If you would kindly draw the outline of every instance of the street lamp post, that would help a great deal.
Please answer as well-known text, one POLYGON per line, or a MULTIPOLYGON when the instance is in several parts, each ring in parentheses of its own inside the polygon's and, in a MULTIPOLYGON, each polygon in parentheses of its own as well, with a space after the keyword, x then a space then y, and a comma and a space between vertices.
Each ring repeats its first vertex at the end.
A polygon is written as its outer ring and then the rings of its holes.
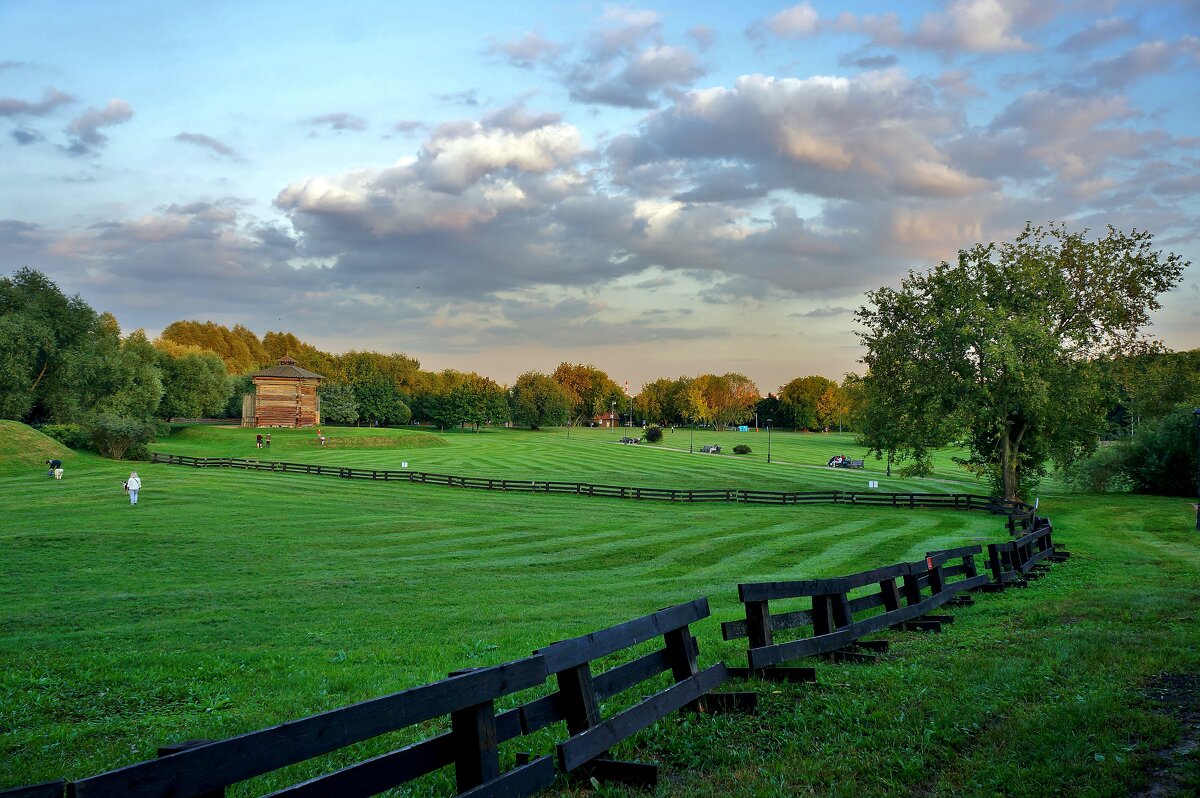
POLYGON ((615 434, 616 427, 615 418, 615 406, 616 402, 612 401, 610 409, 610 428, 613 434, 615 434))
POLYGON ((771 430, 773 422, 773 419, 769 418, 766 421, 766 427, 768 435, 768 444, 767 463, 770 464, 771 462, 771 430))
POLYGON ((693 443, 694 423, 694 419, 689 417, 689 454, 693 453, 693 443))
POLYGON ((632 429, 632 420, 633 399, 631 394, 629 397, 629 416, 628 425, 629 429, 632 429))
MULTIPOLYGON (((1200 407, 1193 410, 1193 418, 1194 426, 1197 431, 1197 451, 1198 461, 1200 461, 1200 407)), ((1198 462, 1197 477, 1197 510, 1196 529, 1200 533, 1200 462, 1198 462)))

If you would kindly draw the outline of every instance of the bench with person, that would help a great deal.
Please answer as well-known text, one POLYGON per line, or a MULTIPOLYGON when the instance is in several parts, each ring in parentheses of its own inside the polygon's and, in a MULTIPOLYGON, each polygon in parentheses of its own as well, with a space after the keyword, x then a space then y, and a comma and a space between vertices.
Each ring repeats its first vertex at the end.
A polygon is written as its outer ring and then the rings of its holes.
POLYGON ((721 449, 719 445, 706 445, 701 447, 701 453, 720 454, 721 449))

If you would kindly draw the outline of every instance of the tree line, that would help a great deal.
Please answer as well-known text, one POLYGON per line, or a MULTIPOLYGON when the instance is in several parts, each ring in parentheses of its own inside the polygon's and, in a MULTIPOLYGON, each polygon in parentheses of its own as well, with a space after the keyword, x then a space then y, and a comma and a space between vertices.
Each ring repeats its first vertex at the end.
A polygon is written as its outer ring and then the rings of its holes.
POLYGON ((1179 284, 1188 261, 1154 249, 1149 232, 1108 230, 1096 240, 1057 224, 1026 226, 1014 241, 977 245, 925 272, 910 271, 898 286, 869 291, 858 313, 866 374, 848 374, 840 383, 818 375, 798 377, 763 396, 753 381, 738 372, 654 379, 633 396, 594 365, 562 363, 552 372, 527 371, 507 387, 475 372, 423 370, 418 360, 403 353, 325 352, 284 331, 259 335, 239 324, 230 329, 210 321, 177 321, 152 342, 139 330, 124 336, 112 314, 98 313, 78 297, 66 297, 46 276, 27 268, 0 280, 0 417, 86 427, 96 447, 113 455, 136 449, 158 418, 240 416, 242 395, 252 389, 248 375, 287 355, 326 378, 320 389, 323 419, 329 423, 386 425, 420 421, 446 427, 511 423, 531 427, 592 423, 610 413, 627 425, 754 424, 807 430, 850 429, 891 470, 914 476, 930 474, 934 449, 955 444, 967 450, 960 465, 990 481, 1004 498, 1027 497, 1052 466, 1090 488, 1195 490, 1195 437, 1180 432, 1200 398, 1200 351, 1173 353, 1143 332, 1162 295, 1179 284))

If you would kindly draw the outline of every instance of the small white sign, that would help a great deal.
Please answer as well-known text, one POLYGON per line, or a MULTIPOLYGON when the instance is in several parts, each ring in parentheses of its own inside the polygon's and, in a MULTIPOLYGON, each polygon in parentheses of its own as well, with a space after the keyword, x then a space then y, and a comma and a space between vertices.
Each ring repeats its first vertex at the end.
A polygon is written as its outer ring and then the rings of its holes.
POLYGON ((408 467, 408 463, 407 461, 403 461, 402 464, 402 468, 406 468, 405 469, 408 467))
POLYGON ((878 488, 879 486, 879 482, 875 480, 869 480, 868 485, 869 488, 878 488))

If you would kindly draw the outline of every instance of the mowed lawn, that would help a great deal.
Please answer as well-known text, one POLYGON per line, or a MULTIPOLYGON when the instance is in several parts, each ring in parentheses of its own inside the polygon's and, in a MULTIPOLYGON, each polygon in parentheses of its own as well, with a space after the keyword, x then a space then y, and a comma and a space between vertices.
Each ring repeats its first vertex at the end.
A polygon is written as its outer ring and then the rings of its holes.
MULTIPOLYGON (((1002 520, 985 514, 821 506, 690 505, 488 492, 258 472, 135 464, 146 485, 139 507, 130 507, 119 486, 131 466, 70 453, 64 481, 48 480, 36 464, 55 453, 20 425, 3 424, 0 477, 6 510, 0 530, 0 786, 79 777, 151 757, 160 743, 235 734, 441 678, 450 670, 518 659, 539 646, 707 594, 715 617, 695 626, 703 660, 744 664, 744 644, 721 642, 717 621, 739 617, 738 581, 831 576, 921 556, 928 549, 1003 538, 1002 520)), ((941 635, 890 633, 893 649, 880 665, 820 665, 817 686, 756 686, 764 706, 753 716, 671 718, 616 751, 664 763, 663 795, 1123 795, 1142 781, 1152 750, 1171 744, 1179 725, 1144 697, 1157 674, 1198 674, 1200 563, 1188 502, 1150 498, 1049 496, 1042 503, 1074 558, 1029 588, 980 597, 941 635)), ((772 464, 765 464, 765 433, 695 433, 695 444, 751 442, 755 453, 744 458, 687 454, 687 429, 669 433, 662 447, 620 446, 605 431, 444 433, 327 428, 324 450, 311 432, 272 431, 272 450, 256 451, 252 431, 190 427, 155 445, 159 451, 422 470, 469 475, 671 487, 863 488, 883 467, 869 460, 869 472, 833 472, 822 465, 833 452, 861 456, 849 437, 772 433, 772 464)), ((884 480, 883 489, 985 492, 945 456, 931 480, 884 480)), ((395 746, 402 734, 291 769, 292 780, 395 746)), ((445 774, 416 784, 409 794, 450 793, 445 774)), ((561 729, 505 748, 549 750, 561 729)), ((265 778, 234 794, 260 794, 289 781, 265 778)))

